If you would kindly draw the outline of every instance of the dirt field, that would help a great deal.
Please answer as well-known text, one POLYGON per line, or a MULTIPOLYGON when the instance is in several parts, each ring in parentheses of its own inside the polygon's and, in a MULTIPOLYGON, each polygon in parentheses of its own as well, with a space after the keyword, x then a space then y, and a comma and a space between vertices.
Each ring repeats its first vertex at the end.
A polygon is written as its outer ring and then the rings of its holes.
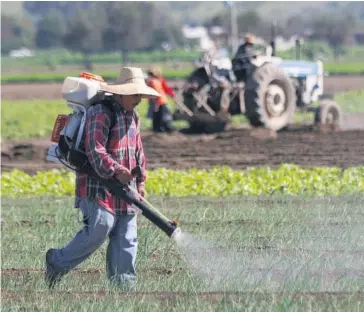
MULTIPOLYGON (((13 99, 61 99, 61 88, 62 84, 56 83, 51 84, 14 84, 1 86, 1 98, 6 100, 13 99)), ((334 76, 324 78, 324 92, 327 94, 331 94, 339 92, 344 92, 354 90, 362 89, 364 85, 364 76, 346 76, 344 77, 334 76)), ((169 85, 176 87, 181 87, 184 82, 180 80, 181 81, 171 81, 169 85)))
MULTIPOLYGON (((155 135, 151 133, 143 133, 144 146, 148 161, 148 168, 151 169, 163 167, 172 169, 199 168, 208 168, 215 165, 227 165, 237 169, 242 169, 249 166, 266 165, 277 166, 283 163, 294 163, 304 166, 335 166, 345 168, 349 166, 364 165, 364 132, 356 129, 364 129, 364 114, 355 114, 344 116, 344 124, 343 131, 330 133, 325 133, 314 131, 309 126, 294 130, 273 134, 261 129, 236 129, 213 135, 187 135, 180 133, 175 133, 171 135, 155 135)), ((2 170, 10 170, 15 167, 31 173, 41 170, 53 168, 64 168, 64 166, 46 162, 46 156, 47 150, 50 143, 47 138, 24 141, 14 141, 2 142, 1 146, 2 152, 2 170)), ((2 85, 2 99, 44 98, 42 99, 60 98, 60 84, 49 84, 47 85, 2 85)), ((364 76, 351 77, 325 77, 325 93, 334 93, 362 88, 364 84, 364 76)))
MULTIPOLYGON (((169 169, 206 168, 217 165, 227 165, 237 169, 242 169, 250 166, 265 165, 278 166, 282 163, 295 163, 306 167, 315 166, 335 166, 343 168, 350 166, 364 165, 364 131, 345 131, 334 133, 322 133, 314 131, 308 128, 283 132, 273 135, 263 129, 238 129, 212 135, 186 135, 178 133, 169 136, 161 134, 155 135, 148 133, 143 133, 144 146, 148 161, 148 168, 151 169, 164 167, 169 169)), ((63 168, 63 166, 47 162, 46 157, 47 150, 50 142, 46 139, 28 141, 6 142, 2 143, 2 170, 9 170, 13 168, 18 168, 33 173, 39 170, 54 168, 63 168)))

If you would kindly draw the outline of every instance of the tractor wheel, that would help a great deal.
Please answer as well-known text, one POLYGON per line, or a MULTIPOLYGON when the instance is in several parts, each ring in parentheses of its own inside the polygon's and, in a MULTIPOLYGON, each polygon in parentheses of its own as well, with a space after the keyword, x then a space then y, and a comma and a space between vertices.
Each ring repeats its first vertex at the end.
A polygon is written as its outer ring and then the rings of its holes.
POLYGON ((315 113, 315 118, 314 122, 316 126, 323 130, 339 130, 341 126, 342 122, 342 112, 340 106, 333 100, 326 99, 321 101, 320 105, 315 113))
POLYGON ((244 96, 245 100, 246 115, 252 126, 262 126, 274 130, 280 130, 289 124, 293 121, 296 105, 296 96, 294 86, 290 79, 281 68, 269 63, 256 69, 253 73, 251 77, 248 77, 245 87, 245 92, 244 96))

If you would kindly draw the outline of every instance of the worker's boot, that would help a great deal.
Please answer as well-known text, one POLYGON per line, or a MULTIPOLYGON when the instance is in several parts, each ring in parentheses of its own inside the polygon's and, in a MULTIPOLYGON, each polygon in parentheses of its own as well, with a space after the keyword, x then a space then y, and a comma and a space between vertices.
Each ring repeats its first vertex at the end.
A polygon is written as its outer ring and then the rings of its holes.
POLYGON ((46 254, 46 264, 45 281, 48 286, 49 289, 53 289, 57 283, 59 283, 62 277, 62 276, 66 274, 66 272, 57 272, 52 265, 50 261, 50 256, 54 249, 49 249, 46 254))

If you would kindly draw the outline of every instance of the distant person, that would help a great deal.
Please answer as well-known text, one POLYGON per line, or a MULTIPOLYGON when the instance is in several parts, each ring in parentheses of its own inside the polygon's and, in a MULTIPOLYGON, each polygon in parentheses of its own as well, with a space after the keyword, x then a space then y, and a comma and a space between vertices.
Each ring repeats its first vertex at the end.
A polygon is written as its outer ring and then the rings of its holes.
POLYGON ((246 35, 244 39, 244 43, 239 47, 237 52, 236 57, 244 55, 248 56, 252 56, 254 53, 254 47, 255 41, 253 36, 251 35, 246 35))
POLYGON ((149 99, 148 117, 153 119, 153 132, 158 132, 156 133, 165 132, 169 133, 175 130, 172 124, 173 118, 168 106, 168 95, 173 98, 175 97, 175 93, 173 89, 169 87, 167 83, 162 74, 161 68, 157 67, 152 67, 148 72, 149 76, 147 80, 147 84, 152 88, 156 90, 160 95, 157 99, 149 99))

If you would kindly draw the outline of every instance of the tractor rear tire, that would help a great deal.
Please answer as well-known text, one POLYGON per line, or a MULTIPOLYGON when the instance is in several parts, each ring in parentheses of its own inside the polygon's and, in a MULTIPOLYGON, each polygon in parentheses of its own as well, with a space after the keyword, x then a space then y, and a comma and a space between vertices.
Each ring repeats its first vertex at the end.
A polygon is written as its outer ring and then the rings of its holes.
POLYGON ((263 126, 276 131, 281 129, 293 122, 294 115, 296 107, 296 96, 295 89, 292 82, 283 69, 282 69, 275 65, 268 63, 256 69, 253 73, 251 77, 248 77, 245 87, 245 95, 244 93, 246 111, 245 114, 249 120, 251 125, 255 127, 263 126))
POLYGON ((320 106, 317 109, 315 113, 315 121, 314 119, 315 126, 319 127, 322 130, 332 130, 336 131, 341 129, 342 123, 342 111, 339 105, 333 100, 325 99, 320 102, 320 106))

